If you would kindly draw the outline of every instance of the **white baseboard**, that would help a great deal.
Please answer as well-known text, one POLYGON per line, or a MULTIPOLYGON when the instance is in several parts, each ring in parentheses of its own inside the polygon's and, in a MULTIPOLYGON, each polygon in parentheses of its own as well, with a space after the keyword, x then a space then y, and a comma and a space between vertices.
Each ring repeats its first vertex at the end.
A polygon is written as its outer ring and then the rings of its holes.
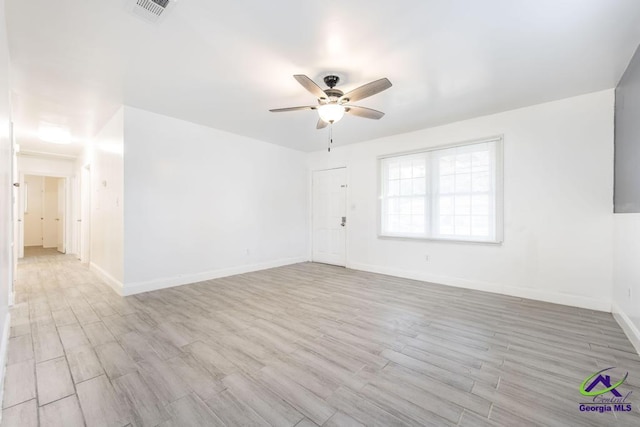
POLYGON ((162 278, 126 284, 122 289, 121 296, 127 296, 166 288, 178 286, 235 275, 288 265, 309 261, 307 257, 302 257, 288 258, 254 264, 244 265, 221 269, 192 274, 180 275, 166 278, 162 278))
POLYGON ((96 274, 107 284, 119 295, 123 295, 122 291, 123 287, 123 284, 96 264, 92 262, 89 263, 90 270, 96 274))
MULTIPOLYGON (((0 384, 4 385, 4 380, 6 369, 6 361, 8 347, 8 343, 10 332, 10 314, 11 313, 7 312, 4 321, 5 319, 4 327, 2 331, 2 336, 0 339, 0 384)), ((4 386, 0 388, 0 423, 2 419, 2 406, 3 398, 4 386)))
POLYGON ((348 263, 347 268, 411 279, 457 287, 482 291, 547 302, 606 312, 611 312, 611 299, 600 299, 567 294, 540 290, 512 287, 488 282, 476 281, 446 276, 433 275, 422 272, 404 270, 358 263, 348 263))
POLYGON ((612 304, 612 313, 615 319, 621 327, 627 336, 639 355, 640 355, 640 331, 618 304, 614 301, 612 304))

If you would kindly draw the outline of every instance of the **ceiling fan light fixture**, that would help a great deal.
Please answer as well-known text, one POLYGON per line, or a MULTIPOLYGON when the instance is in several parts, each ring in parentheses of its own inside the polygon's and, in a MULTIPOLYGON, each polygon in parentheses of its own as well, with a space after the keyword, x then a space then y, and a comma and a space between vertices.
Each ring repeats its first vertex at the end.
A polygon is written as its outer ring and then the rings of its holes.
POLYGON ((322 105, 317 108, 320 118, 324 121, 328 123, 335 123, 339 121, 343 117, 345 112, 345 108, 341 105, 335 103, 331 103, 322 105))

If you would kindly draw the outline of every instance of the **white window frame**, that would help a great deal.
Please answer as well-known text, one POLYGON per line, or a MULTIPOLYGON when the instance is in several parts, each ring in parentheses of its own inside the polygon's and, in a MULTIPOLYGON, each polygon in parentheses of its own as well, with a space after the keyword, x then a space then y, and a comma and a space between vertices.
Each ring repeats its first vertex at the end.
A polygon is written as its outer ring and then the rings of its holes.
POLYGON ((377 237, 384 239, 400 239, 457 242, 462 243, 502 244, 504 237, 504 183, 503 179, 504 173, 504 135, 498 135, 489 137, 423 148, 415 150, 382 155, 377 157, 377 190, 378 194, 377 209, 377 237), (471 236, 440 236, 431 234, 434 228, 432 222, 436 221, 436 214, 437 204, 432 196, 431 176, 433 176, 433 170, 428 166, 428 179, 427 197, 426 216, 428 224, 426 229, 429 234, 425 236, 417 236, 413 234, 408 234, 383 232, 382 223, 384 211, 383 204, 384 200, 385 176, 382 165, 384 160, 391 158, 444 150, 475 145, 489 142, 494 142, 494 155, 495 165, 494 172, 495 198, 494 203, 490 207, 494 213, 494 223, 492 224, 495 229, 494 239, 478 238, 471 236))

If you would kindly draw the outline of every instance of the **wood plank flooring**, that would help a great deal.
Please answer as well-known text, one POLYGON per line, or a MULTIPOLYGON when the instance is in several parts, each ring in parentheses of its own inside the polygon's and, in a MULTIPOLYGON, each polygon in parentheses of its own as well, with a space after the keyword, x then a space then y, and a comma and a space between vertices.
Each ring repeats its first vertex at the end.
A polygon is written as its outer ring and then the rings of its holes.
POLYGON ((41 249, 20 262, 15 306, 11 309, 11 326, 3 404, 3 426, 317 426, 559 426, 640 425, 640 358, 610 314, 443 286, 317 264, 305 263, 121 298, 72 257, 41 249), (612 365, 630 373, 620 390, 632 393, 630 401, 634 406, 632 413, 580 413, 580 383, 591 374, 612 365))

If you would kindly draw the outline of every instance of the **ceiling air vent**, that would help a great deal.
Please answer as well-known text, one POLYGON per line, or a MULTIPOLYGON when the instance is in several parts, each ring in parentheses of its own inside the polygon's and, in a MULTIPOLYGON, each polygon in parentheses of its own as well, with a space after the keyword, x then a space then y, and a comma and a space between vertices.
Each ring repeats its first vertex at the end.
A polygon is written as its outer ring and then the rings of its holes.
POLYGON ((150 22, 156 23, 165 15, 167 11, 177 0, 130 0, 130 9, 133 14, 150 22))

